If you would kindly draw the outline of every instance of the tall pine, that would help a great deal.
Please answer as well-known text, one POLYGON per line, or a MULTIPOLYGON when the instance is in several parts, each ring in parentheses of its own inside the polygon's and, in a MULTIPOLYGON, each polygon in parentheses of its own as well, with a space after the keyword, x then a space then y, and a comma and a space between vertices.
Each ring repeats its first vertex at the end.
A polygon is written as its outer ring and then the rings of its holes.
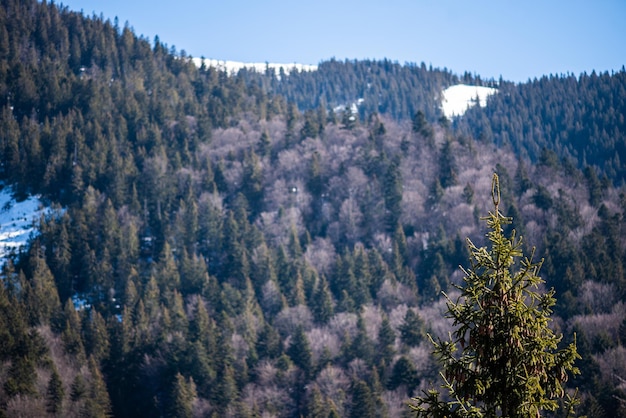
POLYGON ((439 390, 433 389, 414 399, 411 406, 419 417, 457 416, 462 417, 530 417, 540 416, 542 411, 555 411, 559 406, 559 400, 565 396, 563 385, 571 375, 580 373, 573 363, 579 356, 574 342, 561 349, 557 348, 563 336, 557 336, 548 325, 555 301, 553 289, 543 293, 536 289, 545 282, 538 276, 541 263, 523 256, 521 238, 517 238, 514 230, 509 238, 504 236, 503 227, 512 221, 499 212, 500 194, 498 175, 494 174, 492 182, 492 198, 495 209, 485 218, 489 230, 487 237, 491 247, 477 248, 469 239, 470 267, 464 270, 464 284, 458 287, 461 293, 456 301, 448 299, 447 316, 452 319, 455 330, 450 340, 434 342, 435 354, 442 365, 443 388, 448 391, 448 401, 441 400, 439 390))

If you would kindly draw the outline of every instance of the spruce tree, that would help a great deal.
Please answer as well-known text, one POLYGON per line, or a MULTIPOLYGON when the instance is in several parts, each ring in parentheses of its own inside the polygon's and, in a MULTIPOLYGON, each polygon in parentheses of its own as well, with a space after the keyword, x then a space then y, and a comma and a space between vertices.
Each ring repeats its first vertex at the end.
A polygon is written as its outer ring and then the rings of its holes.
POLYGON ((353 382, 351 393, 352 395, 352 406, 350 412, 350 417, 359 418, 371 417, 372 418, 376 416, 376 410, 374 400, 371 391, 366 382, 362 380, 357 380, 353 382))
POLYGON ((318 386, 315 383, 310 390, 307 401, 307 416, 311 418, 326 418, 328 414, 327 413, 327 408, 324 401, 323 396, 318 386))
POLYGON ((384 312, 378 334, 377 359, 377 364, 383 368, 391 364, 395 351, 395 342, 396 336, 388 317, 384 312))
POLYGON ((319 281, 313 297, 311 309, 314 316, 315 320, 321 324, 327 324, 333 316, 334 312, 333 300, 326 277, 322 275, 319 281))
POLYGON ((172 384, 171 393, 171 397, 168 416, 184 418, 189 417, 189 418, 193 417, 193 404, 196 394, 195 385, 192 380, 187 381, 180 373, 177 373, 172 384))
POLYGON ((418 417, 531 417, 540 416, 542 411, 555 411, 559 406, 559 400, 565 397, 563 386, 570 376, 580 373, 574 363, 578 356, 575 341, 564 348, 557 349, 562 336, 557 336, 548 325, 555 301, 554 290, 541 293, 538 289, 544 282, 538 275, 542 263, 523 256, 521 239, 512 232, 510 237, 504 237, 503 227, 512 221, 499 212, 500 194, 498 176, 494 174, 492 182, 492 198, 495 209, 485 218, 489 231, 487 235, 490 247, 477 248, 469 239, 470 267, 464 270, 464 284, 458 287, 461 293, 456 302, 448 298, 447 316, 452 319, 455 330, 451 335, 451 340, 433 342, 435 347, 434 352, 443 368, 441 375, 450 400, 441 400, 439 390, 433 389, 413 399, 412 407, 418 417))
POLYGON ((374 355, 375 347, 371 339, 368 337, 366 329, 364 320, 360 313, 357 316, 357 333, 353 341, 351 350, 357 358, 364 360, 368 364, 370 364, 374 355))
POLYGON ((308 338, 302 326, 298 326, 291 340, 291 343, 287 350, 287 354, 297 367, 298 366, 304 374, 306 376, 310 375, 313 370, 313 359, 312 352, 308 338))
POLYGON ((83 406, 80 412, 81 416, 98 417, 106 417, 110 416, 111 408, 111 403, 104 379, 93 357, 90 357, 88 361, 88 365, 91 376, 91 381, 89 385, 83 406))
POLYGON ((65 394, 62 381, 56 369, 57 368, 53 368, 50 379, 49 379, 47 388, 46 405, 46 410, 50 413, 56 415, 61 411, 64 398, 65 394))
POLYGON ((411 347, 416 347, 426 338, 426 327, 422 318, 412 309, 408 309, 404 318, 404 322, 399 329, 402 342, 411 347))

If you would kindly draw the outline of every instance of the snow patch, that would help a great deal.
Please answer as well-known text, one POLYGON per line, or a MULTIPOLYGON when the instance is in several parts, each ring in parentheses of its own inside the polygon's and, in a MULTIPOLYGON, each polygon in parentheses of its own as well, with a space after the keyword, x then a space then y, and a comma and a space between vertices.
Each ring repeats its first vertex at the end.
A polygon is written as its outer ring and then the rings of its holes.
POLYGON ((280 74, 280 69, 282 68, 286 76, 292 71, 316 71, 319 67, 316 65, 312 65, 295 63, 291 64, 273 63, 247 63, 235 61, 196 58, 192 58, 192 60, 196 66, 200 67, 204 61, 205 67, 213 67, 219 70, 225 71, 230 74, 235 74, 241 69, 246 68, 261 73, 265 73, 266 69, 272 69, 278 77, 280 74))
POLYGON ((483 107, 487 105, 487 98, 491 95, 496 93, 497 89, 489 87, 479 86, 474 86, 459 84, 448 88, 443 91, 442 109, 446 117, 450 118, 463 115, 467 109, 477 104, 483 107))
POLYGON ((91 305, 87 299, 84 295, 74 294, 76 295, 72 296, 72 300, 74 307, 75 311, 80 311, 91 308, 91 305))
POLYGON ((18 252, 27 244, 28 240, 33 234, 37 234, 36 226, 41 215, 45 213, 48 209, 44 207, 40 200, 40 196, 30 196, 26 199, 19 202, 14 198, 14 194, 11 187, 4 187, 0 184, 1 189, 0 192, 0 266, 4 264, 6 257, 12 253, 18 252))
POLYGON ((337 106, 333 108, 333 112, 338 113, 340 113, 346 110, 346 107, 350 109, 351 114, 355 115, 355 114, 359 113, 358 107, 365 101, 363 98, 358 98, 356 102, 352 102, 351 104, 347 105, 343 105, 337 106))

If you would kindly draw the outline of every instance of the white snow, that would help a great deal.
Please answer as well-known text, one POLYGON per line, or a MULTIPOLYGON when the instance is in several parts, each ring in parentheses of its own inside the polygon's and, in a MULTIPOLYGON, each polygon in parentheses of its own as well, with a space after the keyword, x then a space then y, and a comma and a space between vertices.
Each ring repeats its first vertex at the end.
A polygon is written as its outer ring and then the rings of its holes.
POLYGON ((4 264, 7 256, 13 251, 18 252, 27 242, 31 235, 37 233, 36 226, 40 217, 46 210, 39 199, 39 196, 31 196, 22 201, 17 202, 13 195, 13 190, 9 187, 4 186, 0 192, 0 266, 4 264))
MULTIPOLYGON (((318 67, 317 65, 313 65, 294 63, 290 64, 278 63, 247 63, 235 61, 211 59, 204 59, 205 66, 209 67, 213 67, 219 70, 223 70, 233 75, 243 68, 251 69, 260 73, 264 73, 267 68, 272 69, 276 75, 280 74, 281 67, 287 76, 292 70, 301 71, 316 71, 318 67)), ((192 58, 192 60, 196 66, 200 67, 203 61, 203 58, 192 58)))
POLYGON ((487 101, 487 97, 497 92, 497 89, 489 87, 479 86, 474 86, 459 84, 448 88, 443 91, 442 105, 441 106, 446 117, 451 118, 455 116, 461 116, 469 108, 476 105, 476 100, 478 97, 478 104, 482 107, 486 106, 487 101))
MULTIPOLYGON (((497 92, 496 88, 459 84, 443 90, 441 107, 446 117, 450 118, 463 115, 467 109, 477 104, 477 99, 480 106, 485 107, 487 102, 487 97, 497 92)), ((213 67, 219 70, 224 71, 231 75, 236 73, 241 69, 246 68, 263 74, 268 68, 274 71, 279 78, 281 68, 287 76, 292 71, 317 71, 318 65, 313 65, 294 63, 290 64, 280 63, 247 63, 236 61, 211 59, 191 58, 195 65, 199 67, 204 63, 206 67, 213 67)), ((352 103, 350 106, 353 113, 358 112, 358 106, 362 103, 363 99, 358 99, 357 103, 352 103)), ((334 108, 335 112, 345 110, 345 105, 334 108)))
POLYGON ((72 296, 72 300, 74 307, 76 311, 80 311, 91 308, 91 304, 89 302, 83 295, 75 294, 76 295, 72 296))
POLYGON ((333 108, 333 112, 337 113, 341 113, 346 110, 347 107, 349 107, 351 112, 353 115, 358 113, 359 112, 358 107, 366 100, 363 98, 358 98, 357 101, 347 105, 343 105, 337 106, 333 108))

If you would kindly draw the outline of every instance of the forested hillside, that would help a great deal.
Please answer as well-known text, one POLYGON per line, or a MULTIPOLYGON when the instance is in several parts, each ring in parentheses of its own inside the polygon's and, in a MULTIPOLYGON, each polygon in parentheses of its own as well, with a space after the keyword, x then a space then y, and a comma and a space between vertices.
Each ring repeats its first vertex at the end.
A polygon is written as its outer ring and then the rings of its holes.
POLYGON ((473 107, 458 124, 459 130, 465 134, 504 146, 510 146, 517 154, 528 157, 535 162, 539 160, 543 147, 554 151, 558 157, 570 161, 580 168, 593 167, 617 185, 622 185, 626 179, 626 166, 622 159, 626 154, 626 70, 622 67, 621 71, 611 74, 607 72, 599 74, 593 72, 589 75, 544 76, 540 79, 517 85, 506 83, 501 86, 500 94, 492 96, 488 108, 473 107))
POLYGON ((0 15, 0 177, 19 199, 38 192, 50 206, 27 250, 8 259, 2 269, 0 297, 0 416, 179 416, 252 417, 405 416, 407 400, 437 380, 438 371, 426 333, 445 337, 450 329, 440 291, 453 295, 461 276, 458 266, 468 264, 467 236, 479 245, 485 242, 483 217, 490 207, 491 174, 498 172, 502 191, 501 209, 513 219, 513 226, 545 261, 540 275, 557 290, 553 329, 569 337, 576 331, 582 376, 569 382, 569 389, 579 388, 582 404, 578 412, 595 418, 626 415, 626 275, 626 191, 623 187, 625 74, 553 78, 516 86, 503 81, 485 109, 474 109, 452 123, 441 116, 438 100, 442 89, 458 82, 480 83, 478 77, 388 62, 324 62, 317 73, 258 74, 243 70, 237 76, 193 64, 187 55, 159 41, 138 37, 129 26, 32 0, 1 0, 0 15), (553 124, 563 124, 559 132, 575 132, 588 149, 563 134, 557 148, 549 138, 553 124), (560 116, 583 96, 585 121, 560 116), (554 87, 554 100, 527 94, 538 82, 554 87), (590 130, 608 133, 610 141, 583 137, 590 130), (363 97, 358 114, 351 113, 349 104, 363 97), (532 119, 532 135, 512 136, 524 131, 532 119), (567 83, 577 88, 556 90, 567 83))
POLYGON ((261 85, 264 90, 283 97, 293 102, 303 111, 321 106, 335 108, 359 102, 359 114, 362 119, 367 115, 374 113, 381 113, 397 120, 412 118, 417 111, 422 111, 429 120, 436 120, 443 115, 440 109, 442 89, 461 82, 482 85, 481 79, 467 73, 459 77, 446 70, 427 68, 425 64, 418 65, 410 63, 403 65, 388 60, 378 61, 365 60, 361 61, 339 61, 332 59, 319 64, 317 71, 296 72, 286 77, 269 70, 262 74, 246 71, 240 73, 246 80, 249 85, 261 85))

